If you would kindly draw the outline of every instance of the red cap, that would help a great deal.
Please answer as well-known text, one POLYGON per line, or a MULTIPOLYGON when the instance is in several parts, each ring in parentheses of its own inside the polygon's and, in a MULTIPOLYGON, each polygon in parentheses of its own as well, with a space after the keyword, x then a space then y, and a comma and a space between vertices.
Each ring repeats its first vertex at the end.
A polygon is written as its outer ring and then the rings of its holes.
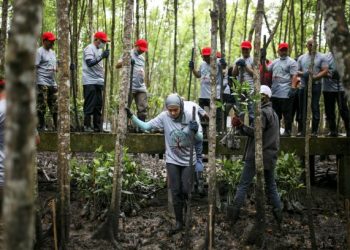
POLYGON ((285 48, 287 48, 288 50, 289 46, 288 43, 280 43, 278 47, 279 50, 285 48))
POLYGON ((252 45, 250 41, 243 41, 241 44, 241 48, 251 49, 252 47, 252 45))
POLYGON ((55 35, 53 33, 49 32, 45 32, 42 34, 42 38, 43 42, 45 40, 51 41, 55 41, 56 39, 55 35))
POLYGON ((109 42, 108 38, 106 33, 102 32, 97 32, 94 34, 94 38, 97 39, 99 39, 104 42, 107 43, 105 42, 109 42))
POLYGON ((221 58, 222 57, 221 52, 217 51, 216 53, 216 57, 219 58, 221 58))
POLYGON ((5 86, 5 80, 1 79, 0 80, 0 86, 5 86))
POLYGON ((202 56, 210 56, 211 54, 211 48, 209 47, 204 47, 202 50, 202 54, 201 52, 202 56))
POLYGON ((147 52, 148 50, 148 43, 147 41, 143 39, 140 39, 135 42, 135 47, 136 45, 139 49, 140 50, 143 52, 147 52))

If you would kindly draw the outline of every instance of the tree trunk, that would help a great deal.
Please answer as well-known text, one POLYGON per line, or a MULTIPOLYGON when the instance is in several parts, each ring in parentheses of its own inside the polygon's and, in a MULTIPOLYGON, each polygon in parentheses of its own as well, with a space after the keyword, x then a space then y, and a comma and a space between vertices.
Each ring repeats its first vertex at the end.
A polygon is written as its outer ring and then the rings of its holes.
MULTIPOLYGON (((270 26, 268 22, 267 17, 265 11, 264 12, 264 17, 265 23, 269 33, 270 37, 272 36, 272 30, 271 32, 270 26)), ((272 37, 272 45, 274 56, 275 57, 277 57, 276 47, 274 42, 274 38, 272 37)), ((265 45, 266 47, 267 49, 267 45, 265 45)))
POLYGON ((207 249, 213 249, 215 236, 214 235, 216 194, 216 86, 217 66, 216 59, 217 43, 218 21, 218 12, 219 0, 213 0, 213 10, 210 11, 211 23, 211 52, 210 63, 211 95, 210 106, 209 119, 209 123, 208 144, 210 145, 208 153, 208 185, 209 183, 208 192, 208 203, 209 207, 206 241, 207 249))
POLYGON ((243 40, 246 40, 247 34, 247 30, 248 14, 250 2, 250 0, 246 0, 245 12, 244 21, 244 33, 243 40))
POLYGON ((5 68, 5 60, 6 46, 7 28, 8 8, 8 0, 3 0, 2 5, 1 23, 0 42, 0 75, 2 75, 6 72, 4 72, 5 68))
POLYGON ((123 155, 123 146, 125 141, 127 130, 127 119, 125 111, 129 90, 130 72, 131 68, 130 66, 131 58, 130 51, 132 48, 132 38, 133 28, 132 30, 134 1, 132 0, 127 0, 125 8, 123 41, 123 56, 122 81, 119 90, 119 111, 117 119, 117 131, 113 131, 116 133, 115 152, 115 164, 113 178, 113 183, 111 203, 109 209, 107 219, 92 237, 109 239, 117 249, 116 237, 118 236, 119 228, 119 220, 121 200, 123 163, 122 161, 123 155))
POLYGON ((16 0, 13 6, 13 17, 11 27, 11 36, 9 37, 6 75, 5 77, 8 83, 6 87, 7 95, 7 107, 12 107, 7 109, 5 135, 5 167, 6 177, 4 191, 3 218, 4 222, 4 249, 9 249, 24 250, 33 249, 34 237, 35 210, 34 185, 35 153, 36 149, 35 144, 36 115, 35 102, 36 98, 35 89, 35 58, 37 41, 41 28, 41 15, 42 1, 38 0, 16 0))
POLYGON ((236 20, 238 5, 238 0, 236 0, 234 11, 234 15, 231 23, 230 32, 229 42, 228 55, 228 63, 232 62, 231 61, 232 43, 234 27, 236 20))
POLYGON ((325 24, 325 31, 327 42, 330 46, 331 50, 332 51, 337 65, 337 69, 341 77, 342 82, 344 86, 349 94, 350 88, 350 45, 349 43, 350 39, 350 35, 345 16, 344 10, 341 6, 341 0, 336 0, 332 1, 328 0, 322 0, 322 9, 324 14, 325 24))
POLYGON ((178 10, 178 0, 174 0, 174 53, 173 70, 173 91, 174 93, 177 92, 177 28, 178 10))
POLYGON ((283 0, 281 6, 275 26, 274 26, 269 38, 268 39, 266 43, 267 48, 269 44, 272 40, 273 40, 274 36, 276 33, 281 22, 281 26, 282 28, 282 24, 281 21, 282 23, 283 12, 286 5, 287 0, 283 0))
POLYGON ((93 0, 89 0, 88 13, 88 25, 89 31, 91 38, 91 43, 93 40, 93 34, 94 36, 93 27, 93 0))
MULTIPOLYGON (((197 45, 196 40, 196 29, 195 12, 195 0, 192 0, 192 36, 194 52, 194 59, 196 56, 196 49, 197 45)), ((197 98, 197 82, 195 77, 193 77, 193 96, 196 101, 197 98)))
POLYGON ((299 53, 298 55, 298 48, 297 35, 296 22, 295 13, 294 0, 292 0, 292 14, 293 30, 294 35, 293 33, 294 52, 295 54, 294 53, 294 58, 298 57, 299 53))
POLYGON ((305 32, 304 29, 305 31, 304 24, 304 11, 303 0, 300 0, 300 30, 301 34, 300 39, 300 44, 301 52, 299 53, 303 54, 304 52, 305 40, 304 36, 305 32))
POLYGON ((58 47, 59 51, 58 58, 59 63, 58 68, 58 75, 57 80, 59 88, 58 97, 58 181, 59 189, 58 210, 57 215, 59 242, 61 249, 67 249, 67 245, 69 238, 70 214, 70 185, 69 170, 70 148, 70 109, 69 104, 70 94, 69 65, 70 61, 68 56, 69 54, 69 28, 68 5, 68 0, 57 0, 57 10, 58 34, 58 47))
MULTIPOLYGON (((287 40, 288 30, 289 20, 289 16, 291 15, 287 14, 289 15, 286 15, 285 24, 285 29, 284 33, 283 42, 290 42, 288 41, 287 40)), ((290 8, 291 0, 289 0, 289 4, 289 6, 287 8, 287 13, 291 13, 290 12, 290 8)), ((288 1, 288 0, 285 0, 287 1, 288 1)))
POLYGON ((139 0, 136 0, 136 11, 135 18, 136 16, 135 32, 135 40, 139 39, 140 37, 140 29, 139 20, 140 16, 139 11, 140 6, 139 5, 139 0))
MULTIPOLYGON (((149 57, 147 52, 145 55, 145 83, 147 87, 150 87, 149 66, 149 57)), ((148 41, 147 24, 147 0, 144 0, 144 32, 146 41, 148 41)))
POLYGON ((109 98, 109 102, 112 103, 114 91, 114 63, 115 45, 115 19, 116 11, 115 13, 116 5, 116 0, 111 0, 112 6, 112 14, 111 33, 111 54, 110 58, 111 62, 110 73, 110 81, 109 98))
MULTIPOLYGON (((265 212, 265 203, 264 180, 263 151, 262 138, 261 109, 261 103, 258 98, 255 104, 254 134, 255 142, 255 158, 256 176, 257 180, 256 185, 256 221, 254 226, 248 237, 247 242, 250 244, 255 244, 262 247, 265 237, 265 229, 266 225, 265 212)), ((254 77, 255 93, 259 93, 260 89, 260 73, 259 69, 260 63, 261 34, 264 9, 264 0, 258 0, 256 13, 255 26, 254 51, 254 77)))
MULTIPOLYGON (((306 105, 305 143, 305 167, 306 189, 307 212, 308 220, 308 224, 310 233, 310 237, 312 249, 317 249, 315 234, 315 229, 314 229, 312 212, 311 208, 311 204, 312 199, 311 192, 310 169, 310 136, 311 128, 310 130, 311 112, 311 105, 306 105)), ((313 39, 313 44, 311 56, 311 62, 309 66, 310 77, 309 77, 307 89, 307 104, 310 104, 312 99, 312 74, 314 66, 315 55, 317 50, 317 40, 318 26, 320 11, 319 1, 317 1, 316 13, 315 18, 314 24, 313 39)))
MULTIPOLYGON (((218 3, 219 23, 219 28, 220 44, 220 48, 222 56, 222 59, 226 57, 225 43, 226 37, 226 30, 227 26, 226 19, 226 0, 219 0, 218 3)), ((223 131, 225 130, 225 126, 226 120, 224 109, 223 108, 220 110, 221 114, 221 122, 219 130, 223 131)), ((220 86, 221 84, 220 93, 220 99, 222 103, 223 101, 223 90, 224 92, 223 83, 223 76, 224 78, 223 72, 224 74, 222 67, 218 67, 220 68, 217 70, 221 70, 222 74, 222 80, 220 80, 220 86)))

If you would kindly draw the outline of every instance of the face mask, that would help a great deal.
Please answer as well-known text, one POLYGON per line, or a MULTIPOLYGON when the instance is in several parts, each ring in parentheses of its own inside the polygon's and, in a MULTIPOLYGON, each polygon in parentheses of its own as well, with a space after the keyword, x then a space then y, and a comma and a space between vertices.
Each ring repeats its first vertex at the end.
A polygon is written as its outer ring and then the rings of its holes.
POLYGON ((100 48, 98 49, 103 49, 105 47, 105 43, 103 43, 101 42, 98 47, 100 48))
POLYGON ((282 60, 284 60, 288 57, 286 56, 280 56, 281 61, 282 60))

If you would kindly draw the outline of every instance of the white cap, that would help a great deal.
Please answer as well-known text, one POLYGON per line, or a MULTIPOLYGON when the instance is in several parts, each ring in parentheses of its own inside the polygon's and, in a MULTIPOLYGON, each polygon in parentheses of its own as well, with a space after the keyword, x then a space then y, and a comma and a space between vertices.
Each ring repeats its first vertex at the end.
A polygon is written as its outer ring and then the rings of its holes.
POLYGON ((260 90, 260 94, 264 94, 267 95, 270 99, 271 97, 272 93, 270 88, 266 85, 261 85, 260 90))

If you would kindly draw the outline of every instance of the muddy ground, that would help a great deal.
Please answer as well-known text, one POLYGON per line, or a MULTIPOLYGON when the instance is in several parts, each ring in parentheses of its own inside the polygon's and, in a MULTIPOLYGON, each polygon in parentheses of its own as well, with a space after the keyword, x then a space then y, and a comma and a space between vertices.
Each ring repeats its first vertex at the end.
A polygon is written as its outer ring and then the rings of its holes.
MULTIPOLYGON (((207 199, 195 195, 193 201, 193 221, 190 234, 192 245, 184 247, 183 242, 184 234, 180 233, 168 237, 168 232, 174 220, 168 211, 167 202, 167 192, 164 188, 156 194, 154 198, 148 201, 148 205, 137 212, 135 216, 131 216, 121 219, 121 232, 119 240, 122 249, 196 249, 204 241, 207 218, 207 199)), ((337 199, 335 176, 336 170, 335 156, 322 161, 317 156, 316 161, 316 183, 312 188, 313 200, 312 210, 316 232, 317 243, 319 249, 346 249, 346 225, 343 202, 337 199)), ((267 205, 267 221, 266 238, 264 249, 311 249, 308 230, 304 194, 298 194, 296 206, 283 212, 284 220, 280 229, 271 215, 271 208, 267 205)), ((257 249, 245 246, 245 239, 254 222, 255 207, 254 194, 249 197, 243 209, 238 223, 232 228, 227 221, 224 211, 218 211, 215 226, 215 249, 257 249)), ((76 188, 72 188, 71 203, 72 216, 69 249, 79 250, 91 249, 102 250, 113 249, 112 245, 102 240, 92 240, 91 236, 94 231, 103 221, 103 215, 92 221, 84 215, 84 204, 78 197, 76 188)), ((38 158, 39 167, 46 172, 39 172, 39 192, 43 213, 42 217, 44 236, 43 249, 54 249, 51 227, 52 221, 47 203, 56 193, 54 180, 56 176, 56 155, 51 153, 39 153, 38 158)), ((138 155, 134 157, 156 175, 164 175, 164 161, 147 155, 138 155)), ((82 161, 91 161, 93 154, 78 154, 77 157, 82 161)))

